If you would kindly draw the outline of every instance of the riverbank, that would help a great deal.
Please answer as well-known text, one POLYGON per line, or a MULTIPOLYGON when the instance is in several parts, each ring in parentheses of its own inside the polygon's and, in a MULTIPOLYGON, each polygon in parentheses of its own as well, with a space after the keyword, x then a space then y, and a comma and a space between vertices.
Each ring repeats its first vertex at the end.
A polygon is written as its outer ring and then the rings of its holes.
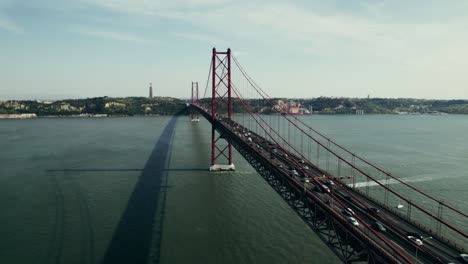
POLYGON ((30 113, 26 114, 0 114, 0 119, 24 119, 33 118, 37 118, 37 115, 34 113, 30 113))
MULTIPOLYGON (((416 114, 468 114, 468 100, 445 100, 411 99, 375 98, 353 98, 319 97, 310 99, 300 99, 274 98, 269 101, 253 99, 249 100, 255 113, 266 114, 275 114, 279 111, 294 114, 302 114, 307 113, 325 115, 352 115, 375 114, 393 114, 397 115, 416 114)), ((74 99, 51 101, 0 101, 0 114, 12 115, 27 114, 34 114, 38 117, 91 117, 114 116, 160 116, 173 115, 185 110, 187 106, 187 100, 168 97, 147 98, 143 97, 125 97, 121 98, 97 97, 98 98, 74 99)), ((242 106, 242 102, 237 98, 232 98, 232 113, 244 113, 247 111, 242 106)), ((211 98, 204 98, 200 100, 207 108, 211 108, 211 98)), ((227 112, 227 107, 220 103, 217 107, 219 112, 227 112)))

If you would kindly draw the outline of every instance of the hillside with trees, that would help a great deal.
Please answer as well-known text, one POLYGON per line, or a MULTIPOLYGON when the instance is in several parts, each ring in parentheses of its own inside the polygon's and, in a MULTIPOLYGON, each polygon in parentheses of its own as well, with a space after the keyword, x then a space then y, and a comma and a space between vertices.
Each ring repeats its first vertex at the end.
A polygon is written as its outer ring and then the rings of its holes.
POLYGON ((115 98, 105 97, 95 97, 97 98, 77 99, 73 99, 54 101, 0 101, 0 114, 16 114, 33 113, 39 116, 72 116, 87 115, 91 116, 96 115, 119 116, 150 115, 171 115, 180 112, 186 108, 185 101, 168 97, 158 97, 154 98, 136 97, 115 98))
MULTIPOLYGON (((173 115, 186 109, 186 101, 174 98, 166 97, 147 98, 143 97, 127 97, 121 98, 97 97, 84 99, 73 99, 54 101, 0 101, 0 114, 26 114, 33 113, 39 116, 92 116, 96 115, 115 116, 158 115, 173 115)), ((274 98, 269 102, 264 100, 254 99, 248 99, 248 103, 255 113, 269 114, 276 113, 272 107, 280 102, 290 102, 303 108, 312 110, 314 114, 356 114, 356 110, 363 110, 365 114, 433 114, 437 113, 458 114, 468 114, 468 100, 447 100, 413 99, 403 98, 399 99, 379 98, 353 98, 319 97, 318 98, 302 99, 274 98)), ((233 113, 241 113, 246 111, 242 102, 237 98, 233 98, 233 113)), ((225 103, 219 102, 217 108, 219 112, 227 111, 225 103)), ((205 98, 200 101, 209 108, 211 107, 211 98, 205 98)))

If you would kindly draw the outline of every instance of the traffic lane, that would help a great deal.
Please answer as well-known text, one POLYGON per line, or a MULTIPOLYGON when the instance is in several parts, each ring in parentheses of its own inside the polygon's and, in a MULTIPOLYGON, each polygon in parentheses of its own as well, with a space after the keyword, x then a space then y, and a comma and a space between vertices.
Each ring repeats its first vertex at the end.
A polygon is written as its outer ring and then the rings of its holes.
MULTIPOLYGON (((369 200, 365 199, 367 203, 367 207, 372 207, 380 209, 380 213, 376 214, 369 214, 366 210, 366 206, 360 203, 354 203, 367 213, 373 217, 377 222, 377 220, 383 224, 397 235, 401 241, 404 241, 414 246, 414 244, 410 242, 407 236, 407 232, 414 232, 418 233, 419 231, 414 229, 414 227, 409 227, 406 222, 394 218, 393 214, 386 214, 385 208, 381 208, 378 204, 370 204, 369 200)), ((423 246, 419 250, 429 256, 433 258, 442 260, 447 259, 453 259, 448 255, 444 254, 443 256, 435 252, 430 251, 423 246)))
MULTIPOLYGON (((265 139, 260 143, 268 143, 263 145, 267 150, 274 152, 275 150, 279 154, 278 157, 289 169, 294 169, 297 171, 305 172, 304 165, 310 166, 311 170, 308 170, 309 173, 315 176, 320 176, 321 172, 316 169, 314 165, 309 163, 301 164, 302 168, 299 167, 290 160, 286 158, 287 153, 286 153, 281 150, 278 151, 278 146, 274 145, 270 142, 265 139)), ((375 217, 371 218, 374 223, 378 220, 384 223, 388 226, 399 227, 400 233, 400 238, 404 238, 408 241, 406 233, 411 231, 414 232, 420 232, 420 230, 415 230, 413 226, 408 224, 392 214, 385 213, 385 218, 381 215, 376 218, 375 217)), ((456 255, 457 252, 455 252, 451 249, 446 247, 445 243, 439 243, 436 241, 433 247, 438 249, 445 255, 449 257, 456 255)), ((353 202, 346 199, 342 199, 346 202, 352 202, 353 204, 366 211, 366 208, 362 208, 362 203, 353 202)), ((385 208, 382 208, 378 205, 374 204, 373 207, 376 208, 380 208, 381 212, 385 212, 385 208)), ((362 212, 366 215, 368 215, 368 212, 362 212)), ((293 157, 297 160, 300 159, 297 157, 293 157)), ((368 204, 369 200, 365 199, 368 204)), ((420 250, 425 251, 425 248, 420 250)), ((431 254, 430 251, 426 253, 431 254)), ((254 137, 258 138, 257 136, 254 137)))
MULTIPOLYGON (((381 207, 377 204, 372 201, 367 200, 368 205, 372 207, 380 208, 380 213, 376 215, 382 222, 386 222, 387 226, 394 226, 398 228, 398 232, 404 237, 407 237, 408 232, 420 233, 424 237, 428 237, 428 235, 420 230, 419 230, 409 223, 401 219, 397 216, 392 213, 388 212, 386 208, 381 207)), ((456 261, 456 256, 458 256, 457 252, 456 252, 449 248, 445 244, 431 238, 430 242, 435 244, 437 244, 433 246, 444 250, 436 252, 432 251, 433 252, 428 253, 433 255, 442 259, 446 259, 456 261)), ((426 250, 425 248, 422 250, 426 250)))
MULTIPOLYGON (((273 151, 278 148, 271 146, 273 145, 266 140, 259 140, 260 138, 250 132, 247 132, 247 130, 242 130, 243 136, 241 133, 240 138, 244 137, 248 140, 247 143, 253 147, 257 148, 264 158, 269 155, 265 151, 273 151), (261 150, 265 150, 262 154, 261 150)), ((384 245, 385 250, 392 255, 396 255, 394 249, 385 243, 378 243, 382 241, 382 237, 373 232, 376 232, 370 228, 371 222, 366 222, 366 225, 360 225, 360 227, 352 227, 355 228, 361 228, 363 233, 369 238, 375 242, 380 244, 381 246, 384 245)), ((298 164, 289 159, 290 156, 285 152, 280 150, 276 150, 276 154, 278 154, 279 163, 283 163, 282 171, 290 175, 291 170, 289 169, 297 168, 298 164)), ((332 209, 339 215, 341 215, 341 211, 345 208, 339 204, 339 200, 336 203, 332 204, 332 209)), ((330 198, 318 193, 314 193, 315 196, 320 198, 324 202, 328 201, 330 198)), ((297 161, 300 159, 297 157, 293 157, 297 161)), ((304 166, 303 164, 299 164, 300 168, 304 166)), ((365 222, 361 220, 362 224, 365 222)), ((346 216, 346 220, 348 219, 346 216)))
MULTIPOLYGON (((355 218, 359 219, 360 223, 362 223, 362 227, 365 231, 367 235, 373 238, 373 240, 380 240, 385 239, 385 241, 395 244, 396 242, 399 246, 400 252, 405 255, 408 259, 412 259, 413 257, 412 251, 408 249, 407 241, 401 239, 385 232, 381 232, 373 228, 376 219, 365 211, 366 210, 350 201, 344 198, 341 198, 344 200, 347 207, 346 208, 351 208, 354 212, 355 218), (402 246, 402 244, 405 245, 407 246, 402 246)), ((395 248, 393 248, 388 245, 384 243, 383 245, 388 252, 393 252, 395 248)), ((343 215, 346 209, 342 207, 342 213, 343 215)), ((337 196, 341 196, 338 190, 337 196)))
POLYGON ((432 239, 428 240, 424 240, 423 243, 423 247, 424 247, 432 252, 439 254, 446 262, 444 263, 449 263, 451 262, 456 263, 460 262, 459 255, 459 254, 451 252, 452 251, 447 251, 446 248, 440 246, 440 244, 433 244, 431 241, 435 239, 432 239))
MULTIPOLYGON (((389 241, 397 241, 401 248, 404 248, 407 256, 414 258, 414 252, 416 251, 415 247, 416 245, 410 241, 407 237, 399 232, 391 225, 390 225, 378 217, 377 214, 369 214, 366 207, 361 203, 355 200, 350 200, 346 199, 347 203, 351 208, 355 210, 355 213, 366 219, 370 221, 372 228, 377 221, 382 223, 387 229, 384 233, 378 229, 373 228, 389 241)), ((440 257, 434 256, 430 253, 424 248, 419 248, 420 252, 418 256, 419 258, 428 263, 440 257)), ((338 195, 342 195, 338 190, 338 195)))
MULTIPOLYGON (((396 248, 390 245, 391 240, 386 234, 382 234, 375 231, 372 227, 374 220, 368 218, 365 212, 361 214, 359 213, 352 216, 358 219, 359 225, 352 227, 358 229, 370 239, 381 246, 385 251, 389 252, 389 254, 394 256, 400 258, 396 252, 395 253, 396 248), (384 239, 386 243, 382 243, 384 239)), ((328 205, 343 218, 350 222, 349 219, 350 216, 343 212, 348 208, 353 207, 346 204, 341 204, 333 199, 329 193, 325 193, 327 196, 322 195, 322 192, 316 190, 318 189, 314 187, 315 195, 322 197, 323 199, 327 199, 328 205)), ((406 250, 400 253, 408 259, 412 258, 411 252, 409 252, 406 250)))
MULTIPOLYGON (((271 159, 271 155, 276 156, 278 160, 282 162, 284 167, 283 170, 287 173, 292 176, 291 170, 294 170, 298 173, 312 175, 316 177, 322 177, 321 172, 312 164, 305 162, 303 164, 299 164, 300 168, 291 160, 289 158, 293 158, 297 161, 301 160, 300 158, 294 155, 289 154, 284 151, 278 146, 272 142, 267 140, 262 137, 257 136, 257 134, 250 132, 246 132, 249 130, 244 130, 244 135, 251 136, 251 140, 258 144, 262 144, 262 148, 271 153, 269 154, 271 159), (309 170, 304 169, 305 165, 309 167, 309 170)), ((393 222, 393 224, 398 226, 402 224, 401 221, 397 220, 392 217, 387 218, 382 218, 384 221, 387 226, 391 226, 388 222, 388 220, 393 222)), ((312 189, 319 188, 315 182, 311 180, 314 187, 308 188, 307 189, 312 189)), ((371 217, 369 224, 373 225, 377 219, 371 217)), ((356 207, 354 208, 362 208, 362 204, 357 203, 353 203, 356 207)), ((408 241, 405 234, 401 238, 405 238, 406 243, 408 241)), ((346 199, 342 200, 346 202, 350 201, 346 199)), ((368 215, 368 213, 364 211, 364 215, 368 215)), ((321 195, 319 195, 321 198, 326 199, 321 195)), ((379 206, 374 205, 377 209, 379 206)))
MULTIPOLYGON (((372 221, 361 215, 355 212, 353 217, 357 218, 359 222, 359 226, 354 226, 354 228, 360 229, 368 238, 378 243, 383 239, 388 243, 380 243, 380 246, 390 254, 395 257, 400 259, 401 263, 406 261, 400 257, 395 251, 395 249, 397 250, 408 259, 412 259, 412 253, 400 246, 396 247, 394 246, 399 244, 402 241, 397 242, 392 240, 387 234, 376 232, 372 227, 372 221)), ((343 217, 348 218, 349 216, 343 213, 346 209, 353 206, 344 207, 335 202, 330 205, 335 207, 333 208, 340 213, 343 217)))
MULTIPOLYGON (((386 240, 385 235, 377 234, 375 232, 371 227, 375 221, 372 219, 364 221, 365 217, 359 216, 361 223, 359 226, 353 226, 353 228, 358 228, 371 239, 375 242, 381 242, 382 238, 386 240)), ((315 196, 320 198, 324 203, 331 201, 330 207, 337 213, 341 215, 345 207, 338 202, 334 202, 332 197, 323 195, 321 192, 317 192, 317 183, 314 183, 314 185, 309 184, 309 188, 305 182, 307 191, 315 191, 314 194, 315 196)), ((293 168, 294 169, 300 170, 300 168, 297 168, 297 164, 293 163, 283 151, 277 151, 271 153, 275 153, 279 162, 283 163, 283 167, 282 170, 287 173, 291 176, 293 176, 291 172, 293 168)), ((252 138, 251 144, 256 146, 258 149, 259 145, 254 145, 257 143, 262 144, 262 148, 264 148, 267 150, 273 151, 277 148, 271 148, 271 144, 265 144, 265 141, 257 141, 257 138, 253 136, 252 138)), ((385 250, 394 254, 395 256, 394 249, 385 243, 379 243, 384 246, 385 250)), ((347 220, 349 221, 349 216, 342 216, 347 220)), ((300 177, 295 177, 296 180, 300 181, 303 179, 297 179, 300 177)), ((411 254, 406 254, 407 257, 411 257, 411 254)), ((292 157, 297 160, 297 157, 292 157)))
POLYGON ((296 155, 292 155, 291 152, 286 149, 285 148, 285 152, 282 147, 275 143, 264 138, 253 132, 249 130, 242 129, 240 136, 243 137, 250 138, 252 143, 259 145, 264 150, 270 152, 270 156, 272 154, 276 157, 281 159, 289 166, 295 167, 297 171, 301 170, 302 171, 307 170, 311 174, 315 176, 321 176, 321 172, 315 168, 315 165, 309 163, 304 161, 304 162, 300 168, 289 158, 293 158, 299 163, 302 159, 296 155), (303 167, 308 165, 309 169, 308 170, 303 167))
MULTIPOLYGON (((284 151, 282 151, 280 147, 279 149, 270 143, 266 140, 259 140, 255 133, 247 132, 247 130, 242 130, 241 136, 246 137, 248 141, 248 144, 252 145, 252 147, 257 147, 260 151, 263 149, 273 155, 277 156, 278 162, 283 164, 283 168, 280 168, 287 174, 292 176, 291 170, 295 168, 300 170, 294 162, 289 159, 289 155, 284 151)), ((320 193, 316 191, 315 196, 320 198, 323 202, 327 202, 331 199, 332 203, 331 207, 340 215, 345 208, 339 204, 339 202, 334 203, 332 197, 326 197, 320 193)), ((377 235, 373 233, 373 230, 369 230, 371 226, 375 220, 371 219, 366 222, 367 226, 365 225, 359 225, 363 229, 367 236, 370 236, 372 240, 376 241, 380 241, 383 239, 377 235)), ((394 250, 385 244, 387 252, 391 252, 394 250)), ((363 224, 365 217, 359 216, 360 220, 363 224)), ((263 153, 262 156, 268 156, 268 153, 263 153)), ((291 157, 297 160, 297 157, 291 157)), ((316 189, 315 185, 312 189, 316 189)), ((306 186, 306 189, 311 189, 306 186)), ((348 217, 345 218, 348 219, 348 217)))

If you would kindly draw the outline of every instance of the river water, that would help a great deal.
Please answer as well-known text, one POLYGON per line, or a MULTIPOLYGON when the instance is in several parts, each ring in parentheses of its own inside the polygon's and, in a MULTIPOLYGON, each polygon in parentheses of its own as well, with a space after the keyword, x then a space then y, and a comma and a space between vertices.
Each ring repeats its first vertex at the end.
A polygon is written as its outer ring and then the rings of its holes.
MULTIPOLYGON (((44 118, 25 120, 0 120, 0 263, 267 263, 340 263, 334 255, 238 153, 234 152, 235 173, 211 173, 207 171, 210 159, 210 127, 207 121, 192 123, 187 116, 176 117, 86 118, 44 118)), ((400 177, 420 177, 413 184, 451 203, 464 212, 468 211, 468 116, 446 115, 442 116, 314 116, 304 117, 305 121, 354 151, 388 169, 400 177)), ((462 228, 467 231, 466 222, 462 228)))

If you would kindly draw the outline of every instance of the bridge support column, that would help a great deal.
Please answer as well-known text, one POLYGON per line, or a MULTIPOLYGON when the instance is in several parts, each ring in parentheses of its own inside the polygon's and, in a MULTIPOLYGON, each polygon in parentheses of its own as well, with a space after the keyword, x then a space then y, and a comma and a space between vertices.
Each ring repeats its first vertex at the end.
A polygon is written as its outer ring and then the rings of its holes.
POLYGON ((218 171, 235 170, 235 167, 232 161, 232 146, 229 140, 224 139, 223 135, 216 135, 217 122, 230 122, 232 113, 231 86, 231 50, 229 49, 225 52, 219 52, 213 47, 212 60, 212 107, 211 111, 212 117, 212 135, 211 158, 211 162, 210 171, 218 171), (218 112, 219 110, 227 111, 227 118, 218 112), (220 158, 225 160, 224 164, 218 162, 220 158), (222 107, 217 107, 218 102, 222 107), (228 106, 223 106, 222 104, 226 105, 228 106))
MULTIPOLYGON (((198 82, 192 82, 192 94, 191 101, 192 105, 197 104, 198 102, 198 82)), ((192 106, 191 111, 191 121, 194 122, 198 122, 200 121, 198 111, 196 111, 192 106)))

